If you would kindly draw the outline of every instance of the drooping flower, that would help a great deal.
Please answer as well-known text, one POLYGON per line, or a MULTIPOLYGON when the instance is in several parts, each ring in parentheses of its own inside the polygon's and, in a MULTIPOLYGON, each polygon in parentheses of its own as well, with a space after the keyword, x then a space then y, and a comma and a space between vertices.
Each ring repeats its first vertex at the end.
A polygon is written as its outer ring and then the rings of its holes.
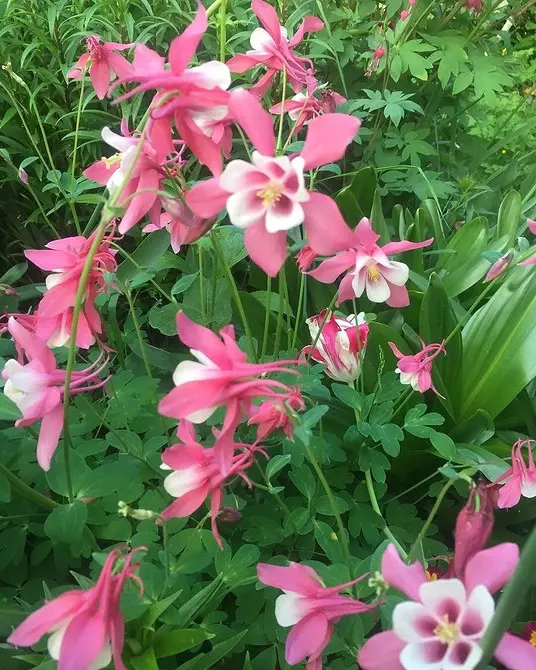
POLYGON ((127 579, 134 579, 142 591, 143 586, 141 579, 134 573, 140 564, 132 562, 132 556, 137 551, 146 549, 139 547, 125 556, 117 549, 112 550, 107 557, 95 586, 85 590, 76 589, 68 591, 48 602, 23 621, 9 636, 8 642, 14 646, 27 647, 35 645, 44 635, 49 634, 48 643, 48 651, 53 660, 58 660, 58 670, 99 670, 108 666, 112 660, 116 669, 120 670, 125 668, 121 658, 124 638, 124 620, 120 608, 120 596, 127 579), (120 561, 124 561, 119 572, 114 572, 120 561))
POLYGON ((288 113, 289 117, 294 123, 292 130, 292 135, 299 133, 304 125, 308 125, 312 120, 326 113, 335 112, 336 106, 344 103, 347 99, 332 91, 329 92, 318 89, 306 93, 300 92, 291 98, 283 103, 278 103, 272 106, 269 111, 275 115, 280 115, 282 110, 288 113), (329 95, 334 104, 332 106, 325 95, 329 95), (321 98, 316 97, 315 92, 318 91, 322 94, 321 98))
POLYGON ((135 88, 119 98, 118 101, 154 88, 157 92, 150 106, 150 120, 148 124, 147 136, 153 146, 164 155, 173 153, 172 125, 174 124, 178 134, 200 162, 205 165, 216 175, 221 173, 222 153, 229 153, 231 140, 227 102, 231 76, 228 66, 218 61, 210 61, 194 67, 187 68, 207 28, 208 23, 204 7, 199 3, 197 14, 192 23, 171 43, 168 54, 168 63, 154 51, 141 44, 136 46, 132 72, 119 83, 140 82, 135 88))
POLYGON ((404 355, 392 341, 388 343, 395 356, 399 359, 395 372, 400 375, 399 379, 402 384, 409 385, 416 391, 423 393, 431 389, 436 395, 440 396, 432 381, 432 366, 433 360, 441 353, 447 354, 443 343, 426 345, 421 339, 423 349, 414 355, 404 355))
POLYGON ((257 441, 261 441, 280 428, 288 438, 292 439, 293 435, 293 425, 289 410, 293 412, 302 411, 305 409, 305 404, 300 392, 297 388, 293 388, 290 393, 286 395, 282 394, 276 399, 267 400, 263 402, 258 406, 252 405, 250 411, 250 416, 248 421, 248 425, 257 425, 257 441))
MULTIPOLYGON (((15 342, 17 349, 27 362, 9 359, 5 364, 2 376, 5 381, 4 394, 17 405, 22 414, 22 418, 16 421, 15 426, 27 426, 41 420, 41 424, 37 446, 37 460, 42 470, 49 470, 52 457, 57 447, 63 424, 63 396, 66 372, 57 368, 56 361, 51 351, 39 337, 25 328, 12 317, 8 320, 8 329, 15 342)), ((108 362, 99 358, 90 366, 83 370, 75 370, 72 374, 70 389, 71 395, 97 389, 103 386, 107 380, 101 380, 98 376, 108 362)))
POLYGON ((511 508, 518 504, 522 496, 528 498, 532 498, 536 497, 536 468, 532 451, 532 445, 536 443, 534 440, 518 440, 513 446, 511 455, 512 465, 508 470, 498 477, 495 483, 501 485, 498 497, 497 506, 500 508, 511 508), (527 448, 528 458, 528 465, 527 467, 523 453, 523 448, 527 448))
POLYGON ((325 319, 326 309, 317 315, 310 317, 306 322, 309 328, 312 341, 316 343, 314 350, 310 344, 301 351, 301 358, 309 356, 318 363, 324 364, 326 373, 331 378, 341 382, 348 383, 355 381, 359 376, 361 369, 361 358, 367 343, 369 328, 363 312, 356 316, 352 314, 345 318, 330 313, 329 317, 325 319), (322 331, 318 338, 318 332, 322 326, 322 331))
POLYGON ((405 285, 409 276, 408 266, 398 261, 391 261, 388 256, 428 246, 433 243, 433 238, 417 243, 407 241, 391 242, 381 247, 376 244, 380 236, 373 231, 369 219, 363 217, 353 232, 352 240, 345 249, 332 258, 324 261, 314 270, 308 273, 322 283, 332 283, 347 270, 350 270, 342 280, 339 289, 337 304, 349 299, 358 298, 365 292, 368 299, 376 303, 386 302, 390 307, 404 307, 409 305, 409 296, 405 285))
POLYGON ((132 68, 131 64, 118 52, 131 48, 133 44, 125 44, 110 42, 102 44, 99 36, 95 35, 86 38, 87 52, 80 57, 75 65, 68 73, 68 78, 79 79, 83 77, 88 66, 92 84, 98 98, 102 100, 107 95, 111 82, 117 77, 122 78, 130 75, 132 68))
POLYGON ((232 437, 244 411, 247 415, 252 399, 278 399, 278 390, 287 395, 293 390, 283 383, 267 378, 266 374, 281 372, 295 372, 285 367, 286 363, 295 365, 295 361, 278 361, 260 364, 248 363, 246 355, 236 344, 233 326, 227 326, 220 331, 220 338, 210 330, 192 322, 182 311, 177 316, 177 329, 179 337, 198 361, 181 361, 173 374, 174 388, 159 403, 159 412, 165 416, 181 420, 186 419, 194 423, 201 423, 208 419, 218 407, 226 407, 226 412, 222 430, 215 447, 215 454, 223 474, 227 474, 232 466, 232 437))
POLYGON ((285 70, 287 79, 297 94, 305 86, 311 87, 317 83, 314 77, 314 68, 310 59, 299 56, 294 51, 296 47, 302 40, 305 34, 321 30, 325 26, 321 20, 312 16, 305 17, 302 23, 293 37, 288 39, 286 27, 280 25, 278 17, 273 7, 262 0, 253 0, 251 7, 260 22, 265 27, 256 29, 251 33, 250 42, 252 49, 243 54, 239 54, 232 57, 227 64, 231 72, 240 74, 261 64, 267 71, 255 85, 250 88, 251 93, 258 98, 262 98, 269 88, 276 73, 285 70))
POLYGON ((370 605, 339 594, 344 590, 358 582, 362 577, 347 583, 332 587, 325 587, 321 578, 312 568, 292 561, 288 567, 283 567, 260 563, 257 567, 258 580, 264 584, 285 591, 276 599, 275 612, 277 621, 280 626, 292 628, 287 638, 285 656, 287 663, 294 665, 307 659, 306 670, 322 670, 322 655, 330 640, 336 623, 344 616, 362 613, 374 609, 376 605, 370 605))
POLYGON ((302 153, 291 158, 287 156, 274 156, 276 144, 271 116, 249 92, 237 89, 230 94, 229 103, 231 114, 247 134, 255 148, 251 163, 241 160, 233 160, 227 166, 221 176, 196 184, 186 195, 187 204, 198 215, 207 218, 213 217, 226 207, 232 224, 245 230, 245 245, 252 260, 271 276, 275 276, 283 264, 287 254, 287 231, 302 224, 307 232, 308 243, 318 254, 331 254, 351 244, 352 233, 344 221, 335 203, 329 196, 305 189, 304 171, 340 159, 359 129, 360 120, 345 114, 326 114, 310 122, 302 153))
MULTIPOLYGON (((35 331, 38 336, 52 346, 64 346, 71 337, 72 315, 79 283, 95 234, 86 238, 82 236, 70 237, 49 242, 44 250, 28 250, 24 252, 26 258, 42 270, 50 272, 45 281, 47 289, 37 308, 35 315, 37 322, 35 331)), ((107 290, 107 284, 104 276, 105 272, 115 272, 117 265, 115 258, 116 251, 109 246, 114 234, 114 226, 111 226, 109 233, 101 243, 94 257, 85 292, 76 335, 76 345, 86 349, 95 342, 95 336, 102 335, 102 326, 100 317, 95 307, 94 302, 98 294, 107 290)))
POLYGON ((369 64, 365 73, 365 76, 370 77, 378 68, 381 60, 384 58, 386 51, 384 47, 377 47, 374 52, 371 60, 369 64))
MULTIPOLYGON (((516 544, 503 543, 474 555, 467 564, 463 579, 440 579, 428 581, 421 563, 406 565, 400 558, 394 545, 389 545, 382 558, 382 575, 391 586, 403 592, 411 600, 396 605, 393 612, 393 630, 382 632, 371 637, 359 651, 357 660, 362 670, 454 670, 474 670, 482 656, 481 641, 494 614, 495 604, 492 594, 500 590, 510 579, 519 561, 519 550, 516 544)), ((507 670, 532 670, 536 665, 536 649, 521 638, 506 632, 493 655, 507 670)))
POLYGON ((315 251, 307 244, 302 247, 302 249, 296 254, 295 258, 299 271, 303 273, 311 266, 315 259, 317 255, 315 251))
POLYGON ((197 442, 193 425, 188 421, 182 420, 179 425, 178 434, 181 444, 167 448, 162 455, 162 469, 174 471, 164 479, 164 488, 176 500, 163 510, 161 517, 165 519, 188 516, 192 514, 210 497, 210 510, 212 530, 215 539, 221 549, 222 544, 217 525, 217 520, 223 495, 222 491, 225 484, 231 477, 240 476, 251 488, 251 483, 244 473, 255 461, 255 448, 247 445, 235 445, 246 448, 243 452, 236 455, 232 454, 235 448, 231 448, 231 458, 227 470, 224 474, 218 465, 217 448, 205 448, 197 442))
POLYGON ((507 268, 512 260, 513 256, 513 252, 509 251, 498 259, 490 268, 487 273, 484 279, 484 282, 488 282, 491 281, 502 274, 507 268))
POLYGON ((182 203, 178 200, 165 199, 164 204, 166 211, 160 215, 160 220, 159 225, 149 224, 143 228, 143 232, 152 232, 164 228, 168 230, 170 234, 171 247, 176 255, 180 250, 182 246, 191 244, 207 233, 214 224, 214 219, 205 219, 194 214, 182 203))

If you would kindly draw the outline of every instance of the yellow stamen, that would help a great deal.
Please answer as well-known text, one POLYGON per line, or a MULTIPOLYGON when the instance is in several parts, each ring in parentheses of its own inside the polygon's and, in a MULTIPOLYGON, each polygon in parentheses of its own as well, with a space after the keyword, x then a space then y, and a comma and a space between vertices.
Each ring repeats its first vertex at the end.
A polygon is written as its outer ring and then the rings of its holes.
POLYGON ((119 152, 109 157, 103 157, 102 156, 101 161, 108 170, 115 166, 116 164, 122 160, 122 156, 119 152))
POLYGON ((445 644, 449 644, 455 642, 459 639, 460 635, 460 629, 458 623, 449 623, 448 615, 445 615, 442 622, 434 629, 433 633, 439 640, 445 644))
POLYGON ((275 182, 269 182, 265 187, 256 192, 257 197, 261 198, 263 202, 263 206, 267 208, 278 202, 281 198, 282 184, 275 182))
POLYGON ((369 280, 374 283, 378 282, 381 276, 381 274, 379 270, 377 265, 374 263, 370 265, 369 265, 367 269, 367 275, 369 280))
POLYGON ((428 572, 430 571, 426 570, 426 576, 429 582, 430 581, 435 581, 439 578, 438 577, 437 573, 433 572, 428 572))
POLYGON ((531 638, 530 636, 529 642, 531 645, 536 647, 536 630, 535 630, 531 632, 531 638))

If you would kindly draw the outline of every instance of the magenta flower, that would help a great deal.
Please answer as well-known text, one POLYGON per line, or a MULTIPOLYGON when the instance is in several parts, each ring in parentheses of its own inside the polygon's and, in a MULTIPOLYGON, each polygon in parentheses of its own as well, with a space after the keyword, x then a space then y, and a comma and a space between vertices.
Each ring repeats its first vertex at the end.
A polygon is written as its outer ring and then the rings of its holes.
POLYGON ((300 392, 297 388, 293 388, 290 393, 286 396, 282 394, 279 398, 265 401, 258 406, 252 405, 250 411, 250 416, 248 421, 248 425, 257 425, 257 442, 261 441, 280 428, 289 439, 293 439, 293 423, 288 411, 295 412, 305 410, 305 404, 300 392))
POLYGON ((130 76, 132 66, 118 51, 129 49, 134 44, 123 44, 110 42, 102 44, 99 36, 94 35, 86 38, 86 42, 88 51, 80 57, 75 65, 67 74, 68 78, 79 79, 83 76, 88 66, 92 84, 98 98, 102 100, 108 94, 110 83, 117 77, 122 78, 130 76))
POLYGON ((296 254, 295 258, 299 271, 303 273, 312 265, 317 256, 316 252, 307 244, 302 247, 302 249, 296 254))
POLYGON ((336 623, 344 616, 366 612, 374 609, 375 605, 368 605, 360 601, 340 595, 340 591, 345 590, 363 578, 359 578, 347 583, 332 587, 326 587, 320 577, 312 568, 292 561, 288 567, 283 567, 260 563, 257 567, 258 580, 264 584, 285 591, 276 599, 275 614, 279 626, 293 627, 287 638, 285 656, 287 663, 294 665, 307 659, 306 670, 322 670, 322 653, 329 643, 336 623))
POLYGON ((390 260, 387 256, 428 246, 433 243, 433 238, 417 243, 407 241, 391 242, 381 247, 376 244, 380 236, 373 231, 369 219, 363 217, 352 234, 353 238, 344 251, 325 261, 309 274, 322 283, 332 284, 345 270, 350 270, 341 281, 337 303, 354 298, 359 298, 364 292, 370 301, 377 303, 385 302, 392 307, 404 307, 409 305, 409 296, 405 285, 409 277, 409 268, 403 263, 390 260))
POLYGON ((255 461, 255 448, 239 444, 232 445, 230 462, 226 473, 222 472, 218 463, 218 453, 216 448, 205 448, 198 443, 192 424, 188 421, 182 420, 179 425, 178 434, 181 443, 165 449, 162 455, 163 464, 160 468, 174 471, 164 479, 164 488, 176 500, 163 510, 161 515, 163 519, 186 517, 194 513, 210 495, 210 509, 212 532, 217 543, 222 549, 222 542, 217 527, 217 517, 219 513, 223 494, 222 489, 226 482, 234 476, 240 476, 251 488, 251 483, 244 473, 255 461), (235 447, 246 447, 245 451, 237 455, 233 453, 235 447))
POLYGON ((143 228, 143 232, 152 232, 164 228, 168 230, 170 234, 171 247, 176 255, 180 250, 183 245, 189 245, 196 241, 208 232, 214 224, 214 219, 206 219, 193 214, 183 203, 178 200, 165 199, 164 204, 167 211, 161 214, 159 225, 149 224, 143 228))
POLYGON ((289 117, 294 123, 292 130, 292 135, 299 133, 304 125, 308 125, 315 118, 329 112, 335 112, 336 106, 342 104, 347 101, 343 96, 331 91, 325 91, 320 99, 315 96, 315 91, 305 93, 299 93, 283 103, 278 103, 272 106, 269 110, 273 115, 280 115, 282 109, 287 112, 289 117))
POLYGON ((245 245, 252 260, 271 276, 275 276, 283 264, 287 254, 287 231, 304 223, 307 232, 308 244, 319 254, 331 254, 349 245, 352 235, 334 201, 329 196, 305 189, 304 171, 340 159, 359 129, 360 120, 345 114, 327 114, 314 120, 309 124, 307 136, 301 153, 291 158, 287 156, 274 156, 276 145, 271 116, 249 92, 237 89, 230 94, 229 103, 231 114, 250 138, 255 148, 251 163, 241 160, 233 160, 227 166, 221 176, 196 184, 186 196, 187 204, 197 215, 207 218, 216 216, 223 208, 227 209, 232 224, 245 230, 245 245))
POLYGON ((423 393, 431 389, 439 396, 440 396, 432 381, 432 361, 441 353, 446 353, 443 343, 425 345, 421 339, 423 349, 415 355, 404 355, 393 342, 388 343, 395 356, 399 359, 395 372, 400 375, 400 381, 402 384, 409 385, 416 391, 423 393))
MULTIPOLYGON (((360 358, 366 346, 369 331, 369 327, 365 320, 364 313, 360 313, 357 317, 353 314, 346 318, 337 316, 331 313, 325 322, 313 350, 311 344, 304 348, 300 355, 302 359, 309 354, 316 362, 324 364, 326 373, 331 378, 344 383, 350 383, 358 379, 361 369, 361 362, 360 358)), ((325 318, 325 309, 321 313, 306 320, 313 342, 317 338, 318 332, 325 318)))
POLYGON ((278 372, 295 372, 285 367, 286 363, 295 365, 295 361, 276 361, 272 363, 255 364, 247 362, 246 354, 237 347, 233 326, 228 326, 222 329, 219 337, 209 330, 192 322, 182 311, 177 316, 177 329, 179 337, 198 361, 181 361, 173 374, 174 389, 161 400, 158 410, 164 416, 201 423, 207 420, 218 407, 226 407, 226 412, 223 427, 215 448, 218 464, 223 474, 227 474, 232 465, 232 437, 241 417, 242 409, 247 415, 252 399, 279 398, 276 388, 287 394, 293 390, 283 383, 266 378, 266 374, 278 372))
POLYGON ((513 253, 509 251, 498 259, 490 268, 487 273, 484 279, 484 282, 488 282, 491 281, 502 274, 506 270, 510 263, 513 257, 513 253))
POLYGON ((108 666, 112 660, 116 670, 126 670, 121 658, 124 636, 124 620, 120 610, 120 596, 127 579, 134 579, 142 589, 141 579, 133 573, 140 565, 132 562, 132 556, 136 551, 145 550, 144 546, 138 548, 123 557, 118 549, 112 550, 108 555, 95 586, 87 590, 74 589, 66 592, 48 602, 28 617, 12 632, 7 641, 14 646, 27 647, 34 646, 45 634, 50 634, 48 641, 48 650, 51 658, 58 661, 58 670, 99 670, 108 666), (120 573, 114 574, 114 569, 121 558, 123 562, 120 573))
MULTIPOLYGON (((57 447, 63 424, 63 393, 65 381, 65 371, 57 369, 55 358, 50 350, 41 339, 18 323, 12 316, 8 322, 8 329, 14 340, 19 354, 26 359, 26 363, 13 359, 7 360, 1 375, 5 381, 4 394, 17 405, 23 416, 15 422, 15 426, 27 426, 41 420, 41 425, 37 447, 37 460, 42 470, 49 470, 52 457, 57 447)), ((70 388, 71 395, 97 389, 103 386, 107 380, 101 380, 97 377, 107 364, 107 359, 102 364, 100 358, 87 368, 73 372, 70 388)))
POLYGON ((495 483, 501 485, 498 498, 497 506, 500 508, 511 508, 518 504, 522 496, 528 498, 532 498, 536 497, 536 467, 534 461, 532 450, 532 445, 536 443, 534 440, 518 440, 513 446, 511 455, 512 465, 507 471, 498 477, 495 483), (528 468, 522 452, 524 447, 527 449, 528 457, 528 468))
POLYGON ((244 54, 235 55, 227 63, 231 72, 236 73, 242 73, 261 64, 268 70, 250 90, 258 98, 262 98, 270 86, 274 76, 279 71, 286 70, 287 79, 297 93, 305 86, 311 86, 315 84, 313 64, 309 59, 296 55, 293 50, 302 40, 305 34, 309 32, 317 32, 325 26, 320 19, 310 16, 305 17, 302 23, 293 37, 288 40, 286 29, 279 24, 279 20, 274 8, 262 0, 253 0, 251 8, 264 28, 258 28, 253 31, 250 38, 251 49, 244 54))
MULTIPOLYGON (((519 561, 519 550, 516 544, 504 543, 475 554, 467 564, 463 579, 440 579, 428 581, 420 562, 407 566, 400 558, 394 546, 390 544, 382 557, 382 575, 386 582, 403 593, 411 600, 396 605, 393 612, 393 630, 380 633, 371 637, 359 651, 357 660, 362 670, 474 670, 482 656, 480 643, 494 614, 495 604, 492 595, 501 589, 510 579, 519 561)), ((536 649, 519 637, 506 632, 494 653, 494 657, 508 670, 531 670, 536 667, 536 649)))

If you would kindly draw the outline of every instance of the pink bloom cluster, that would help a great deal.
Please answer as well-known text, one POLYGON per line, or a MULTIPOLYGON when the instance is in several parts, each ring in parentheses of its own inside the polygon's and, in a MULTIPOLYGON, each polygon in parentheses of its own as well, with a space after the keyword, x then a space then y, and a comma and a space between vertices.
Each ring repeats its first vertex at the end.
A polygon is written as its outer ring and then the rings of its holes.
POLYGON ((86 38, 87 52, 80 57, 75 65, 68 73, 68 78, 81 79, 88 68, 91 81, 98 98, 102 100, 108 93, 111 81, 117 77, 123 77, 128 76, 131 70, 131 64, 118 52, 131 48, 133 44, 107 43, 102 43, 99 36, 94 35, 86 38))

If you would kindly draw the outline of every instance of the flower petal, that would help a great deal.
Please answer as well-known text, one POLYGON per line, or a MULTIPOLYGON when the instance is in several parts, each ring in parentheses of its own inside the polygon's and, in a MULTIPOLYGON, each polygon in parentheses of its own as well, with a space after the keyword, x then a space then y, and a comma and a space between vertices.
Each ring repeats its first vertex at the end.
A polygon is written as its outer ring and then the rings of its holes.
POLYGON ((513 543, 503 543, 491 548, 479 552, 469 560, 465 573, 464 582, 469 593, 479 585, 485 586, 490 593, 494 593, 501 589, 510 579, 519 561, 519 549, 517 545, 513 543))
POLYGON ((400 661, 400 655, 406 644, 396 636, 394 632, 390 631, 385 631, 372 636, 368 639, 358 652, 357 661, 360 667, 364 670, 405 670, 400 661))
POLYGON ((230 114, 242 128, 251 141, 257 151, 265 156, 273 156, 275 152, 275 139, 272 116, 266 111, 258 100, 248 91, 242 89, 238 89, 231 92, 229 98, 229 106, 230 114))
POLYGON ((187 192, 185 197, 188 207, 197 215, 204 218, 211 218, 216 216, 225 208, 229 193, 220 186, 220 180, 217 178, 212 178, 205 181, 195 184, 190 191, 187 192))
POLYGON ((300 563, 290 562, 289 566, 277 566, 264 563, 257 564, 257 573, 259 581, 266 585, 289 592, 297 593, 303 595, 314 596, 317 592, 320 585, 320 579, 316 572, 310 567, 300 563))
POLYGON ((438 624, 437 619, 429 614, 427 609, 420 603, 410 601, 397 604, 393 611, 393 630, 400 639, 407 643, 417 643, 427 639, 434 639, 434 630, 438 624))
POLYGON ((327 617, 321 612, 317 612, 311 614, 300 621, 292 628, 287 638, 285 653, 285 660, 291 665, 299 663, 305 659, 308 655, 313 655, 317 652, 319 644, 322 644, 325 640, 329 625, 327 617))
POLYGON ((356 135, 361 124, 359 119, 348 114, 336 113, 327 113, 310 121, 303 149, 300 154, 305 163, 304 169, 309 170, 330 163, 335 162, 342 158, 348 146, 356 135))
POLYGON ((400 557, 394 545, 390 544, 387 548, 382 557, 381 570, 384 579, 392 586, 408 596, 411 600, 420 601, 420 586, 427 582, 426 574, 422 565, 417 562, 407 566, 400 557))
POLYGON ((270 276, 275 277, 284 263, 287 255, 287 236, 285 231, 273 233, 269 233, 266 229, 264 221, 250 226, 245 230, 244 242, 249 255, 254 262, 270 276))
POLYGON ((494 657, 503 665, 510 670, 534 670, 536 667, 536 648, 527 641, 509 633, 506 633, 497 647, 494 653, 494 657))
POLYGON ((355 261, 355 251, 351 250, 347 250, 336 255, 335 256, 324 261, 314 270, 307 272, 310 276, 323 283, 331 284, 346 270, 352 266, 355 261))
POLYGON ((81 668, 90 668, 92 664, 98 657, 105 645, 106 637, 106 630, 105 623, 100 613, 86 610, 73 618, 67 626, 63 638, 58 666, 58 670, 81 670, 81 668))
POLYGON ((104 99, 108 92, 110 81, 110 72, 108 62, 105 60, 101 61, 97 61, 93 62, 90 68, 90 78, 97 96, 100 100, 104 99))
POLYGON ((54 409, 44 416, 41 425, 37 447, 37 459, 38 463, 43 470, 49 471, 52 457, 58 445, 59 438, 61 434, 63 426, 63 403, 57 405, 54 409))
POLYGON ((314 191, 309 191, 309 200, 301 204, 305 214, 305 225, 308 243, 317 254, 324 255, 331 255, 353 246, 353 232, 347 225, 334 200, 328 196, 314 191))
POLYGON ((172 73, 177 75, 182 73, 186 68, 193 57, 201 40, 207 29, 208 23, 205 8, 198 2, 198 10, 194 19, 190 25, 184 30, 182 34, 175 38, 172 42, 169 49, 169 61, 172 73))

